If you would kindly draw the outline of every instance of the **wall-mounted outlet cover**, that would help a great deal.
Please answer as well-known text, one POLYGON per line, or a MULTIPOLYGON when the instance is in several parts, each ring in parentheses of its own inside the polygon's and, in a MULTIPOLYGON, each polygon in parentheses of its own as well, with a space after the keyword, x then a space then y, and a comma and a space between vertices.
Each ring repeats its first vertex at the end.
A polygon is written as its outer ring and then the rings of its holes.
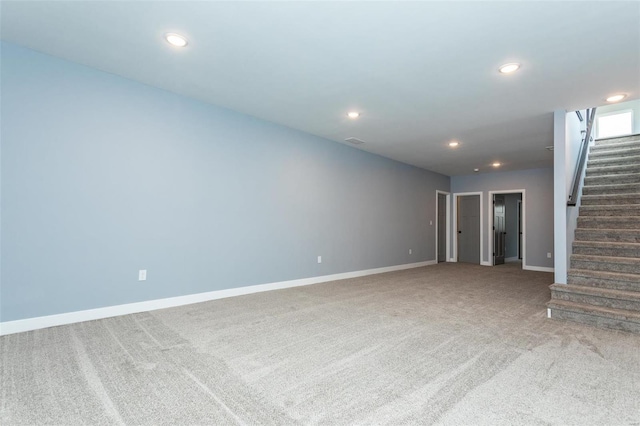
POLYGON ((412 254, 412 249, 409 249, 409 254, 412 254))
POLYGON ((354 137, 348 137, 350 138, 346 138, 345 141, 356 145, 362 144, 365 142, 362 140, 358 139, 354 137))
POLYGON ((318 256, 317 258, 317 262, 318 264, 322 263, 322 256, 318 256))
POLYGON ((147 278, 147 270, 139 270, 138 279, 140 281, 145 281, 147 278))

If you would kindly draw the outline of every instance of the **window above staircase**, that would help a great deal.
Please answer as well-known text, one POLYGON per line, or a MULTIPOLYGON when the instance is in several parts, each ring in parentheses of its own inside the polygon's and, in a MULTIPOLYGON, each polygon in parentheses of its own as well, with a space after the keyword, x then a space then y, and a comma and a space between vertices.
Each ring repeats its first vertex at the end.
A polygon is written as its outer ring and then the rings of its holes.
POLYGON ((607 114, 599 115, 597 119, 596 127, 597 139, 631 135, 633 132, 633 109, 628 109, 628 110, 612 112, 607 114))

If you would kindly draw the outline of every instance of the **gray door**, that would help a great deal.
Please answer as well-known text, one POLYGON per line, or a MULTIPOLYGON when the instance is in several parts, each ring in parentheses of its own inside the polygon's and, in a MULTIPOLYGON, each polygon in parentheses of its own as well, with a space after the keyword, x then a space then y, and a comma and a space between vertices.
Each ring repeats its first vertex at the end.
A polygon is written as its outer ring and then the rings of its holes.
POLYGON ((446 262, 446 231, 446 205, 447 195, 439 193, 437 198, 438 224, 437 230, 438 240, 438 257, 437 255, 438 262, 446 262))
POLYGON ((457 225, 458 231, 458 261, 477 264, 480 264, 480 195, 470 195, 468 196, 462 196, 458 197, 458 203, 457 207, 458 211, 457 225))
POLYGON ((493 199, 493 230, 494 238, 493 251, 494 265, 505 264, 505 246, 506 236, 505 213, 505 196, 494 194, 493 199))

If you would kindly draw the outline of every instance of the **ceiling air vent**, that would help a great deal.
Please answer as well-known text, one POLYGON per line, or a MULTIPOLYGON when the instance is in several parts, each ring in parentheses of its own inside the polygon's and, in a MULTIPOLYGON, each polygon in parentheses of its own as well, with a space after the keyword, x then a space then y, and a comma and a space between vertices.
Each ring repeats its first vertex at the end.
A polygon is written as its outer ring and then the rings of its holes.
POLYGON ((358 145, 363 143, 365 142, 361 140, 353 137, 348 137, 350 138, 346 138, 345 141, 354 144, 358 145))

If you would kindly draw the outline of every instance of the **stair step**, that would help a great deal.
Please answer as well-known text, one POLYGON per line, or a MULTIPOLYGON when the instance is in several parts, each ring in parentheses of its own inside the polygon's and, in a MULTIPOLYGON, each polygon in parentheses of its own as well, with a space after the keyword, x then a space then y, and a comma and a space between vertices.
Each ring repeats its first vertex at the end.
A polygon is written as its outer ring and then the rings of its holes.
POLYGON ((634 183, 640 183, 640 173, 621 173, 619 174, 605 175, 601 175, 585 176, 584 183, 585 186, 600 185, 612 185, 634 183))
POLYGON ((636 216, 579 216, 577 219, 577 227, 580 228, 603 229, 640 229, 640 217, 636 216))
POLYGON ((617 144, 629 142, 635 142, 640 143, 640 134, 636 133, 636 134, 627 135, 623 136, 619 136, 606 138, 600 138, 595 140, 595 145, 598 146, 616 145, 617 144))
POLYGON ((636 333, 640 333, 640 312, 617 309, 559 300, 552 300, 546 305, 550 311, 550 317, 554 319, 560 319, 573 321, 594 326, 614 329, 636 333))
POLYGON ((581 205, 583 206, 590 205, 588 206, 597 205, 629 205, 636 204, 640 205, 640 193, 636 193, 632 194, 611 194, 589 195, 583 195, 581 198, 581 205))
POLYGON ((635 155, 598 158, 589 158, 587 165, 588 168, 604 166, 610 166, 628 164, 640 164, 640 154, 635 155))
POLYGON ((610 242, 640 243, 640 229, 611 229, 603 228, 605 229, 591 228, 577 228, 575 231, 575 241, 587 241, 610 242))
POLYGON ((610 289, 576 285, 558 284, 554 284, 550 286, 552 295, 552 299, 592 305, 638 312, 640 315, 640 292, 616 290, 610 289))
POLYGON ((628 141, 622 143, 603 145, 592 145, 589 149, 590 156, 597 153, 599 154, 604 153, 611 153, 615 152, 620 153, 627 151, 635 150, 636 148, 640 147, 640 143, 636 141, 628 141))
POLYGON ((640 258, 607 256, 592 255, 572 254, 570 258, 570 267, 574 269, 582 269, 600 271, 615 272, 629 274, 638 274, 640 277, 640 258))
POLYGON ((618 148, 614 146, 607 149, 603 149, 593 150, 593 146, 589 153, 589 159, 602 159, 614 157, 620 157, 622 158, 630 156, 635 156, 640 155, 640 143, 636 146, 629 146, 618 148))
POLYGON ((607 143, 602 143, 602 141, 597 141, 589 148, 593 152, 598 152, 602 151, 613 150, 632 149, 640 145, 640 141, 636 139, 631 139, 627 140, 607 143))
POLYGON ((640 216, 640 204, 634 204, 618 205, 615 204, 611 205, 582 205, 579 212, 580 216, 585 217, 598 216, 602 217, 607 216, 640 216))
POLYGON ((569 269, 568 274, 568 284, 575 285, 596 287, 627 291, 640 291, 640 276, 633 274, 628 274, 611 272, 576 269, 569 269))
POLYGON ((640 243, 608 242, 586 241, 574 241, 572 254, 593 255, 615 257, 640 257, 640 243))
POLYGON ((585 176, 589 176, 611 175, 618 174, 625 174, 640 173, 640 164, 623 164, 621 165, 609 166, 587 167, 585 176))
MULTIPOLYGON (((640 193, 640 182, 635 182, 623 183, 625 182, 592 185, 586 178, 582 193, 585 195, 612 194, 621 194, 640 193)), ((607 180, 607 176, 598 176, 603 180, 607 180)), ((616 175, 621 177, 624 175, 616 175)))
POLYGON ((575 234, 567 277, 568 284, 555 284, 550 287, 552 299, 548 304, 550 318, 569 320, 604 327, 640 333, 640 134, 623 137, 600 139, 590 149, 575 234))

